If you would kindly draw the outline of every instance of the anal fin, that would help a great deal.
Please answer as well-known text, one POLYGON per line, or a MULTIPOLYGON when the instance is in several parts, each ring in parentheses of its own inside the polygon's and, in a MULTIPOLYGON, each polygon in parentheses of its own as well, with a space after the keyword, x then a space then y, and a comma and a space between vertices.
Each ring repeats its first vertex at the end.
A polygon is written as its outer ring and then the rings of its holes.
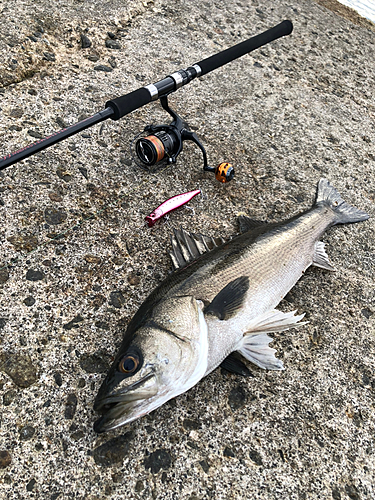
POLYGON ((315 248, 312 265, 328 270, 332 271, 336 271, 334 267, 329 260, 328 256, 325 250, 325 243, 320 241, 316 243, 315 248))

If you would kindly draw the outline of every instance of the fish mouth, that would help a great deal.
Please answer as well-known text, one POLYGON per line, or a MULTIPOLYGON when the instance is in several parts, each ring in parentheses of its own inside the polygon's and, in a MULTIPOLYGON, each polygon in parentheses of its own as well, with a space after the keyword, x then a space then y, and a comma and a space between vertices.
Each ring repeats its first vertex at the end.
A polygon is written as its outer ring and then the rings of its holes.
POLYGON ((142 404, 157 394, 158 392, 156 381, 155 373, 151 372, 127 387, 96 400, 94 404, 94 410, 102 414, 100 418, 94 423, 94 431, 98 433, 103 433, 130 422, 136 419, 148 411, 144 411, 144 405, 142 404), (153 380, 152 385, 145 386, 146 382, 153 380))

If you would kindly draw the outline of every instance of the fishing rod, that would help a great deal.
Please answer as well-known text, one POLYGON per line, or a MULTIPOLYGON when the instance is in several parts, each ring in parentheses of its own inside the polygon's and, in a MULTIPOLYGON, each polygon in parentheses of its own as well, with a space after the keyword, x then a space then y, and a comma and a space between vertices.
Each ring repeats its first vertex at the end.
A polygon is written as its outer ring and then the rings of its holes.
POLYGON ((219 182, 228 182, 233 178, 234 170, 230 163, 222 163, 217 167, 209 167, 207 163, 207 157, 205 149, 194 132, 190 131, 186 122, 175 112, 169 107, 167 98, 170 93, 191 82, 195 78, 203 76, 216 69, 262 46, 283 36, 289 35, 293 29, 292 21, 284 20, 283 22, 264 32, 207 58, 185 69, 180 70, 153 84, 147 85, 120 97, 109 100, 105 105, 105 109, 88 118, 54 133, 49 136, 7 155, 0 159, 0 171, 69 137, 109 118, 117 120, 151 102, 159 99, 164 110, 172 116, 173 120, 169 125, 147 125, 143 131, 149 135, 142 137, 136 136, 133 142, 136 155, 144 168, 149 168, 162 162, 175 163, 177 156, 181 153, 185 139, 192 141, 202 150, 204 164, 203 169, 214 173, 219 182))

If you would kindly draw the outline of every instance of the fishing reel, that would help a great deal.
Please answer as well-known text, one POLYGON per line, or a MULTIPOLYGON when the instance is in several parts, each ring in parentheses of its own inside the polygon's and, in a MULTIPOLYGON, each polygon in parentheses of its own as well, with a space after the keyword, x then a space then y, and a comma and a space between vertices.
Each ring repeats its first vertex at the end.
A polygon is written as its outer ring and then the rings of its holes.
POLYGON ((136 164, 142 167, 149 169, 155 165, 162 163, 172 164, 176 163, 177 156, 180 154, 183 148, 183 142, 189 140, 195 143, 203 153, 203 170, 214 173, 217 180, 223 183, 229 182, 234 177, 234 170, 232 165, 228 163, 222 163, 216 167, 209 167, 207 161, 207 155, 204 147, 195 132, 190 131, 186 122, 174 111, 169 106, 167 96, 161 96, 160 100, 162 107, 166 111, 172 116, 173 120, 169 125, 147 125, 142 134, 148 134, 142 137, 138 134, 132 141, 131 152, 136 164), (141 163, 137 162, 135 155, 141 163))

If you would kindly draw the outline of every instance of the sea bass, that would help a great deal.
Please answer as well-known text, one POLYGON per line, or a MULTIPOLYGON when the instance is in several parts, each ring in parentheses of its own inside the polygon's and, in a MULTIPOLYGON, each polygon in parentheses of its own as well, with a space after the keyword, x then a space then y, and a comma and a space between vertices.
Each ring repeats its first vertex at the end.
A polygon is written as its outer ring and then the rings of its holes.
POLYGON ((280 223, 264 223, 242 216, 240 220, 241 234, 227 242, 179 230, 172 237, 172 260, 176 269, 147 298, 128 325, 121 347, 109 372, 99 390, 93 408, 102 414, 94 426, 95 432, 105 432, 128 423, 154 410, 170 399, 190 389, 201 379, 220 365, 238 373, 246 373, 246 367, 235 352, 263 369, 283 370, 283 362, 275 357, 276 350, 269 347, 272 338, 266 334, 302 325, 303 315, 295 315, 296 311, 285 313, 274 309, 311 264, 329 270, 333 269, 320 238, 331 225, 364 221, 369 217, 366 213, 346 203, 334 187, 324 178, 318 184, 316 201, 311 209, 280 223))

